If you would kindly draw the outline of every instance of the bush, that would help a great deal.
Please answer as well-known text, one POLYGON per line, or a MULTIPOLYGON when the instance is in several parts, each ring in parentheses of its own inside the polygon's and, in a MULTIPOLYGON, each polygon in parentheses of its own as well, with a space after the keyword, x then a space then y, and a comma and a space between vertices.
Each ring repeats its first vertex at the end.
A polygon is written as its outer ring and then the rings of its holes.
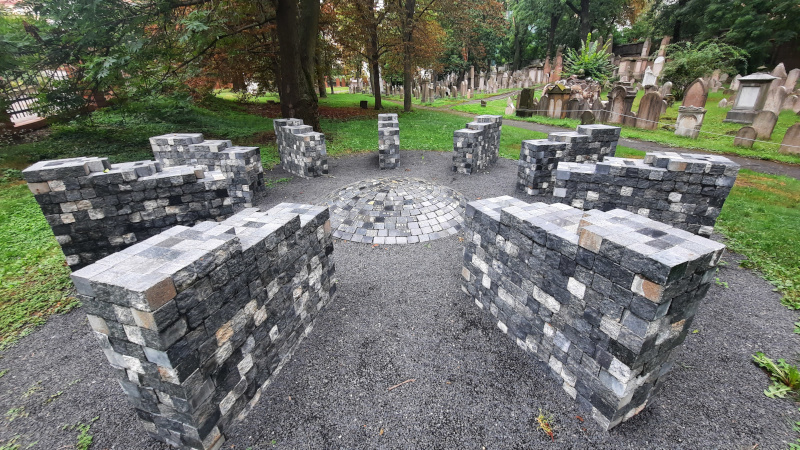
POLYGON ((746 70, 748 53, 740 48, 714 40, 710 40, 695 44, 689 42, 670 45, 667 49, 668 60, 662 72, 663 79, 673 83, 673 93, 677 99, 682 99, 686 88, 696 79, 707 75, 718 69, 730 75, 737 73, 737 66, 741 66, 746 70))
POLYGON ((572 49, 567 50, 564 60, 565 71, 570 75, 576 75, 580 78, 591 78, 595 80, 603 82, 607 81, 612 74, 614 68, 610 60, 609 47, 609 41, 601 49, 596 42, 591 42, 591 33, 589 33, 586 39, 581 45, 579 52, 572 49))

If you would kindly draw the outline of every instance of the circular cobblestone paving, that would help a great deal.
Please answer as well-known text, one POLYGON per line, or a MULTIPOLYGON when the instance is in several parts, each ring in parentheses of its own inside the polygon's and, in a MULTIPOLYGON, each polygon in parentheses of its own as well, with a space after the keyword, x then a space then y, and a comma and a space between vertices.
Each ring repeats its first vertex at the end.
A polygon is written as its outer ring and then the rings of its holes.
POLYGON ((463 227, 463 216, 466 200, 461 194, 450 188, 433 184, 421 179, 407 178, 383 178, 366 180, 351 184, 337 191, 327 202, 330 206, 333 237, 356 242, 380 244, 407 244, 427 241, 449 236, 458 232, 463 227))

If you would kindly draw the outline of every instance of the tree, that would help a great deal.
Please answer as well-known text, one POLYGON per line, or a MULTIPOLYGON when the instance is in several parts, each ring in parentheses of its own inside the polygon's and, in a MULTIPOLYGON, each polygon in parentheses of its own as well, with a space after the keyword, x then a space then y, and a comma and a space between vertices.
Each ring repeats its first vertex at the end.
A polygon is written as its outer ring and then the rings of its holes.
POLYGON ((603 82, 609 79, 613 72, 614 68, 609 59, 610 54, 609 42, 606 42, 604 46, 600 47, 597 41, 592 42, 590 33, 583 42, 579 51, 572 49, 567 49, 564 59, 564 65, 566 72, 572 75, 576 75, 582 78, 586 77, 603 82))

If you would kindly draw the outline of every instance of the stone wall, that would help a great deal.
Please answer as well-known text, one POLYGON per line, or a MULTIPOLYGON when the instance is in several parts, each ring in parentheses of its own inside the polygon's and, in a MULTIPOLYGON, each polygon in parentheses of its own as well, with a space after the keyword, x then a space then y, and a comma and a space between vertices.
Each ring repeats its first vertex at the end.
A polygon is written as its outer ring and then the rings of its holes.
POLYGON ((559 162, 574 162, 601 161, 608 156, 614 156, 620 133, 620 128, 606 125, 580 125, 575 132, 560 132, 550 133, 547 139, 527 140, 522 142, 519 163, 517 189, 530 195, 552 195, 555 183, 555 171, 559 162))
POLYGON ((603 162, 582 164, 562 162, 558 164, 554 194, 557 200, 578 208, 606 210, 620 208, 704 236, 710 236, 717 218, 738 174, 739 165, 722 156, 667 152, 649 152, 644 159, 605 158, 603 162))
POLYGON ((328 174, 327 152, 324 134, 313 131, 312 126, 304 125, 302 119, 273 119, 274 127, 282 168, 286 171, 298 176, 307 178, 316 177, 328 174))
POLYGON ((386 169, 393 169, 399 167, 399 150, 400 146, 399 141, 399 123, 397 114, 392 113, 388 114, 378 114, 378 121, 379 147, 379 167, 381 170, 386 169))
POLYGON ((708 291, 724 248, 721 244, 622 210, 585 212, 562 204, 527 203, 506 196, 468 203, 466 214, 467 233, 465 249, 462 288, 480 308, 496 317, 498 327, 523 350, 536 356, 550 368, 550 373, 578 403, 578 407, 608 430, 641 411, 662 384, 671 366, 669 359, 672 350, 681 344, 691 327, 698 305, 708 291))
POLYGON ((478 170, 485 170, 496 161, 499 155, 499 147, 502 124, 502 116, 496 115, 478 115, 473 122, 468 123, 466 128, 454 132, 454 144, 453 171, 466 174, 471 174, 478 170))
POLYGON ((230 184, 224 173, 219 171, 205 171, 199 166, 180 166, 164 168, 156 161, 143 161, 111 165, 106 158, 83 157, 39 162, 24 170, 23 174, 65 255, 68 264, 74 271, 175 225, 192 225, 198 221, 228 217, 234 212, 229 190, 230 184))
POLYGON ((234 147, 230 140, 216 140, 204 141, 202 134, 197 133, 169 134, 150 138, 150 142, 156 161, 160 162, 163 167, 190 166, 201 166, 204 170, 221 171, 229 181, 228 188, 232 203, 235 211, 248 207, 252 207, 262 200, 266 193, 261 155, 258 147, 234 147))
POLYGON ((221 223, 203 222, 191 228, 177 226, 73 273, 72 278, 86 310, 90 324, 123 389, 149 436, 181 448, 220 449, 233 422, 244 417, 259 400, 262 391, 290 358, 302 338, 312 329, 317 314, 336 294, 328 208, 284 203, 265 212, 247 208, 221 223))

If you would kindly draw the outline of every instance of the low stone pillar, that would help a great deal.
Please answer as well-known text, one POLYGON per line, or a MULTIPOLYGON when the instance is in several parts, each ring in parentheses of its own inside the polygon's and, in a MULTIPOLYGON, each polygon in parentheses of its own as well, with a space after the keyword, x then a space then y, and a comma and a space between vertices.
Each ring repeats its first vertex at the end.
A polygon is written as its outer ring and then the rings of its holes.
POLYGON ((482 310, 496 318, 498 327, 524 351, 533 355, 549 367, 550 373, 586 414, 591 416, 606 430, 640 412, 661 386, 672 366, 670 355, 684 340, 691 327, 698 306, 711 285, 724 245, 622 210, 585 212, 562 204, 528 203, 506 196, 472 202, 467 205, 462 289, 482 310))
POLYGON ((547 139, 527 140, 522 142, 519 163, 517 189, 529 195, 552 195, 555 183, 555 171, 559 162, 574 162, 601 161, 608 156, 614 156, 620 133, 620 128, 606 125, 579 125, 576 132, 559 132, 551 133, 547 139))
POLYGON ((499 147, 502 125, 502 116, 496 115, 476 115, 475 121, 468 123, 466 128, 454 132, 454 144, 453 171, 466 174, 471 174, 478 170, 485 170, 499 158, 499 147))
POLYGON ((225 434, 236 420, 243 418, 260 399, 261 392, 289 359, 304 336, 311 330, 318 312, 334 298, 336 290, 328 208, 284 203, 264 212, 248 208, 221 223, 205 222, 190 228, 179 225, 71 274, 95 335, 146 432, 153 438, 181 448, 220 449, 225 440, 225 434))
POLYGON ((313 131, 311 126, 303 125, 303 120, 291 118, 289 119, 277 119, 273 120, 282 168, 291 174, 306 178, 328 175, 327 151, 324 134, 313 131))
POLYGON ((228 189, 234 211, 238 211, 244 208, 256 206, 266 195, 266 191, 260 149, 256 147, 243 147, 233 146, 231 140, 204 140, 202 134, 196 133, 186 133, 184 134, 168 134, 150 138, 150 142, 156 161, 160 162, 163 167, 175 167, 185 165, 200 165, 204 170, 215 171, 221 171, 229 181, 228 189))
POLYGON ((694 139, 698 138, 706 110, 706 108, 690 106, 680 106, 678 117, 676 121, 676 128, 674 134, 680 136, 688 137, 694 139))
POLYGON ((554 196, 559 201, 577 208, 608 210, 617 208, 641 215, 702 236, 710 236, 722 207, 736 180, 740 166, 724 156, 667 152, 648 152, 643 160, 608 157, 601 162, 584 164, 565 162, 560 162, 557 167, 554 196))
POLYGON ((391 114, 378 114, 378 121, 379 145, 379 167, 381 170, 386 169, 393 169, 399 167, 399 130, 399 123, 397 114, 389 113, 391 114))

